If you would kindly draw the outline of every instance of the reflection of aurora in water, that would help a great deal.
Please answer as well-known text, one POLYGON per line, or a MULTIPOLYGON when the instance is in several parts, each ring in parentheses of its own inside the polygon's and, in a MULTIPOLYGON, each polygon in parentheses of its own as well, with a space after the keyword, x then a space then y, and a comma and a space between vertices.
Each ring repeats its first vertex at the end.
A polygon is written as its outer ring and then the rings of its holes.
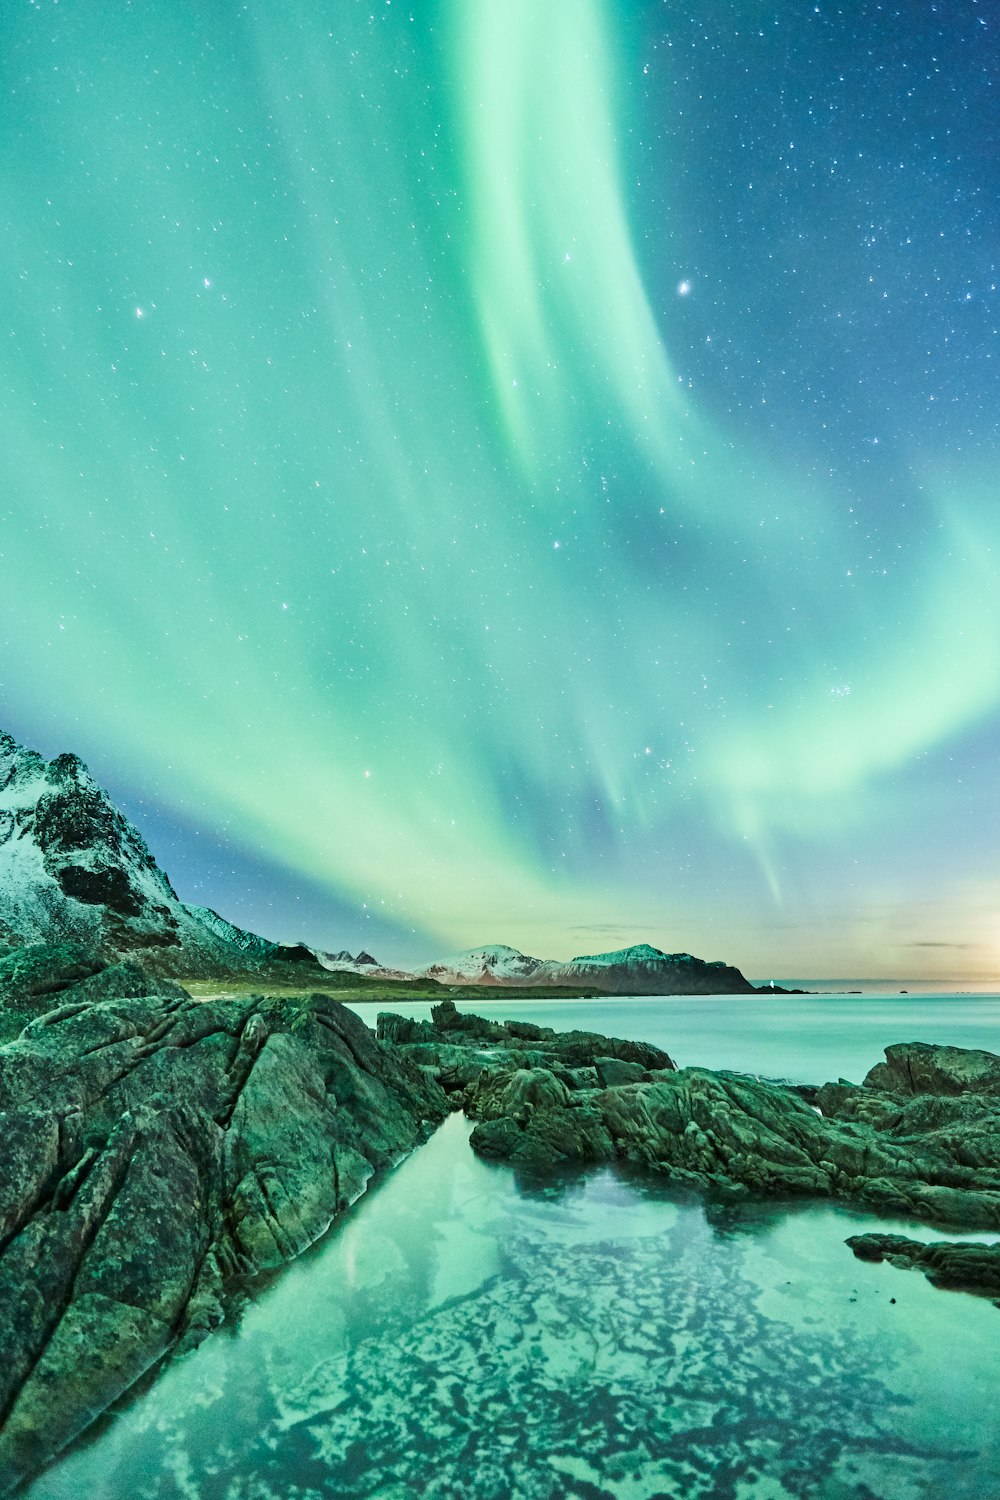
POLYGON ((668 35, 659 7, 501 0, 394 6, 221 5, 194 20, 160 0, 92 27, 74 6, 8 18, 11 90, 4 136, 5 280, 19 289, 2 358, 4 709, 24 739, 78 749, 132 798, 162 802, 168 863, 234 917, 335 945, 363 900, 380 910, 365 938, 387 958, 498 937, 548 955, 613 946, 637 937, 785 971, 983 973, 997 956, 981 946, 995 891, 984 831, 996 778, 984 746, 1000 687, 993 475, 982 459, 998 409, 989 342, 988 205, 969 211, 962 131, 975 141, 979 57, 936 40, 935 99, 955 101, 951 157, 919 84, 932 40, 919 26, 859 43, 849 24, 779 4, 764 31, 699 6, 668 35), (269 897, 246 897, 242 844, 271 861, 269 897), (206 863, 184 820, 231 835, 237 852, 206 863), (855 56, 918 83, 873 91, 855 56))
POLYGON ((967 1298, 935 1292, 922 1278, 855 1262, 841 1241, 864 1220, 828 1209, 703 1208, 639 1183, 629 1186, 607 1173, 534 1187, 475 1160, 464 1146, 467 1127, 455 1119, 356 1209, 326 1244, 284 1275, 248 1313, 235 1337, 219 1336, 173 1368, 136 1407, 30 1490, 31 1500, 65 1500, 85 1492, 96 1500, 269 1500, 330 1494, 400 1500, 411 1495, 648 1500, 659 1496, 895 1500, 940 1493, 966 1500, 993 1492, 1000 1481, 1000 1447, 984 1392, 996 1382, 994 1323, 967 1298), (962 1351, 943 1369, 941 1350, 962 1351))

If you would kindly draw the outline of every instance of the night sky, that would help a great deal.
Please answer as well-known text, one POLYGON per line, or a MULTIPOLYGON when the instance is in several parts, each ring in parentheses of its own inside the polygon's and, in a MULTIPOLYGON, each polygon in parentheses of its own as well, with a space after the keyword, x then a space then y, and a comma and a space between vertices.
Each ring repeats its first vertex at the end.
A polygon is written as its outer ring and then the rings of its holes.
POLYGON ((489 940, 560 958, 642 942, 738 963, 751 976, 892 975, 984 981, 1000 973, 1000 772, 1000 334, 1000 13, 977 0, 872 4, 559 0, 113 1, 15 0, 0 20, 3 338, 0 371, 0 723, 46 754, 74 748, 137 822, 181 893, 263 933, 415 964, 489 940))

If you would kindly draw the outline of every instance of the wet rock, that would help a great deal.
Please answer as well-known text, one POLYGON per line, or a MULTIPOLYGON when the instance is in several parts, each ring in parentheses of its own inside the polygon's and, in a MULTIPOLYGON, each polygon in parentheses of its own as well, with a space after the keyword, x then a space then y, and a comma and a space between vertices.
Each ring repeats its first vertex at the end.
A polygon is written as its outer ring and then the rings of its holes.
POLYGON ((0 1047, 0 1126, 5 1140, 0 1205, 0 1494, 34 1472, 170 1350, 196 1342, 221 1319, 227 1285, 283 1263, 313 1242, 360 1192, 373 1172, 392 1163, 421 1139, 425 1122, 441 1119, 448 1108, 441 1089, 406 1057, 385 1050, 356 1016, 326 995, 195 1002, 178 984, 148 976, 134 962, 103 966, 70 949, 23 951, 0 962, 0 1019, 30 1017, 17 1038, 0 1047))
POLYGON ((942 1288, 970 1292, 997 1300, 1000 1307, 1000 1245, 969 1242, 942 1241, 926 1244, 899 1235, 872 1233, 849 1238, 846 1242, 858 1259, 877 1262, 886 1261, 899 1268, 920 1270, 934 1285, 942 1288))
POLYGON ((1000 1095, 1000 1057, 985 1051, 918 1043, 896 1044, 885 1049, 886 1061, 873 1068, 864 1080, 864 1087, 910 1095, 924 1094, 949 1096, 976 1093, 1000 1095))
POLYGON ((595 1059, 595 1072, 599 1086, 605 1088, 645 1080, 648 1076, 645 1069, 637 1063, 627 1061, 617 1058, 608 1058, 600 1057, 595 1059))
POLYGON ((675 1068, 667 1055, 650 1046, 578 1032, 559 1033, 521 1023, 501 1025, 458 1013, 450 1000, 436 1009, 434 1024, 379 1019, 381 1034, 411 1038, 396 1044, 435 1069, 452 1100, 480 1122, 472 1136, 473 1148, 495 1159, 540 1166, 563 1162, 624 1160, 717 1194, 804 1195, 840 1198, 923 1221, 1000 1229, 1000 1093, 994 1092, 1000 1059, 987 1053, 905 1044, 887 1049, 887 1059, 859 1086, 843 1081, 813 1089, 734 1073, 675 1068))

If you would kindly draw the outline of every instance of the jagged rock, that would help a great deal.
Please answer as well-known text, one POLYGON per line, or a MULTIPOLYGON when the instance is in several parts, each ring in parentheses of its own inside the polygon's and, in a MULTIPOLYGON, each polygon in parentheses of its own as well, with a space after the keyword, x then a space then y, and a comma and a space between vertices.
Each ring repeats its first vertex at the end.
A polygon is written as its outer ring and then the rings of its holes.
POLYGON ((1000 1245, 969 1242, 941 1241, 928 1244, 897 1235, 872 1233, 848 1238, 846 1243, 860 1260, 880 1262, 884 1260, 901 1269, 918 1269, 937 1287, 968 1292, 993 1298, 1000 1307, 1000 1245))
POLYGON ((287 963, 313 969, 316 984, 324 975, 311 950, 302 945, 279 944, 240 929, 210 909, 182 903, 137 830, 112 803, 77 756, 65 753, 48 762, 0 731, 0 944, 18 947, 74 943, 93 958, 133 957, 160 973, 184 977, 281 976, 287 963))
POLYGON ((985 1051, 918 1043, 893 1044, 885 1049, 886 1061, 873 1068, 864 1081, 865 1087, 910 1095, 959 1095, 971 1093, 1000 1094, 1000 1057, 985 1051))
POLYGON ((475 1149, 494 1158, 539 1167, 566 1161, 628 1160, 676 1180, 722 1193, 837 1197, 932 1222, 1000 1228, 1000 1098, 990 1091, 1000 1058, 952 1049, 900 1046, 887 1049, 888 1060, 859 1087, 844 1081, 810 1090, 733 1073, 675 1069, 667 1056, 643 1045, 581 1033, 557 1033, 526 1023, 501 1024, 462 1014, 449 1000, 436 1007, 432 1024, 379 1017, 379 1033, 432 1069, 448 1093, 479 1121, 471 1139, 475 1149), (910 1092, 888 1091, 880 1083, 905 1081, 910 1092))
POLYGON ((0 1003, 15 997, 23 1004, 50 1009, 52 996, 85 978, 100 972, 106 966, 82 945, 74 943, 51 944, 37 943, 10 950, 0 957, 0 1003))
POLYGON ((362 1021, 324 995, 195 1002, 178 984, 148 976, 134 964, 89 965, 64 950, 17 955, 1 965, 4 987, 0 1015, 34 1011, 19 1038, 0 1047, 0 1120, 5 1144, 0 1203, 0 1494, 33 1473, 171 1349, 197 1340, 222 1317, 221 1303, 232 1278, 275 1268, 313 1242, 362 1190, 373 1171, 390 1164, 420 1140, 424 1122, 441 1119, 447 1108, 443 1093, 413 1062, 380 1046, 362 1021), (39 1014, 37 986, 56 979, 47 1012, 39 1014), (73 964, 92 972, 72 983, 73 964))
POLYGON ((618 1058, 597 1057, 594 1063, 597 1084, 602 1088, 606 1088, 623 1084, 647 1080, 649 1075, 641 1065, 618 1058))
POLYGON ((447 998, 431 1008, 431 1021, 418 1021, 383 1012, 377 1018, 377 1037, 402 1049, 422 1066, 430 1068, 455 1107, 464 1107, 477 1118, 497 1112, 494 1096, 499 1097, 515 1074, 545 1072, 567 1093, 598 1084, 597 1059, 605 1068, 625 1067, 631 1076, 651 1077, 675 1067, 667 1053, 650 1044, 580 1031, 561 1032, 523 1021, 496 1022, 458 1011, 453 999, 447 998))

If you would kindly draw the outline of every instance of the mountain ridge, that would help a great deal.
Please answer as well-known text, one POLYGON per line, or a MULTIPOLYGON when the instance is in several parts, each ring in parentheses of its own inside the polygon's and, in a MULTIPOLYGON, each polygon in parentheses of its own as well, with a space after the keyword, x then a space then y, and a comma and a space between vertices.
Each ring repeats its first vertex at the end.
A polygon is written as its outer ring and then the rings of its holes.
POLYGON ((460 951, 414 972, 379 963, 369 952, 327 951, 302 944, 277 943, 237 926, 210 907, 182 902, 139 831, 96 782, 80 757, 66 752, 48 761, 0 730, 0 947, 65 941, 81 943, 106 960, 139 959, 157 974, 182 978, 301 977, 321 986, 329 973, 388 983, 430 981, 447 986, 595 990, 612 994, 687 994, 758 993, 737 968, 720 961, 707 962, 686 953, 668 954, 645 942, 605 953, 579 955, 566 962, 537 958, 507 944, 493 943, 460 951))
POLYGON ((103 959, 138 958, 156 973, 187 977, 256 974, 274 964, 319 965, 304 945, 278 944, 236 926, 210 908, 182 902, 137 829, 96 782, 80 757, 66 752, 49 761, 0 730, 0 942, 9 946, 68 941, 83 943, 103 959))

